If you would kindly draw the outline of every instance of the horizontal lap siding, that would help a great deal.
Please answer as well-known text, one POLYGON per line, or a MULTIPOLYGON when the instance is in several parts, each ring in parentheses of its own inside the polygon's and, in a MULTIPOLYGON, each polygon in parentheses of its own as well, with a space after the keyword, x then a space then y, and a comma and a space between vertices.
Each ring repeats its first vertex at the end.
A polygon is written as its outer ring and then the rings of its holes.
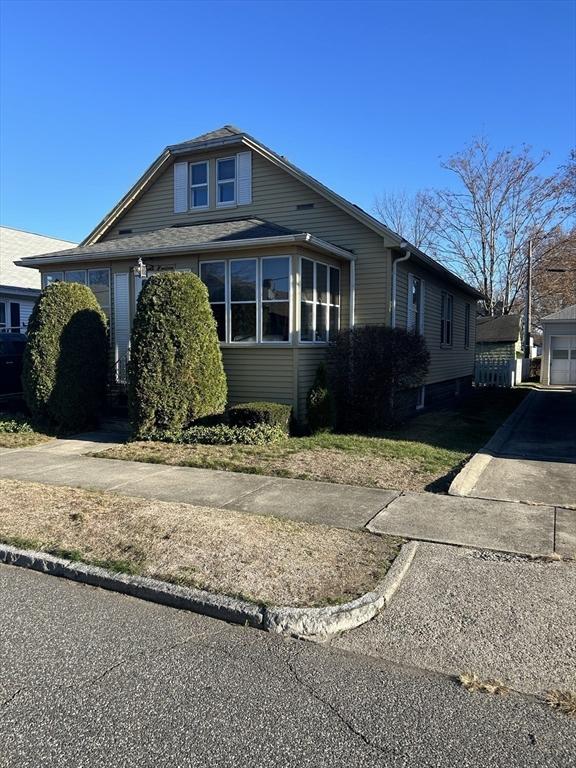
POLYGON ((440 281, 431 273, 408 261, 397 265, 396 325, 400 328, 407 328, 408 288, 408 275, 413 274, 423 279, 425 284, 424 335, 431 358, 428 374, 425 381, 429 384, 451 379, 473 375, 474 369, 475 339, 475 324, 476 304, 474 299, 440 281), (453 342, 451 346, 443 348, 440 343, 441 333, 441 290, 446 290, 454 297, 453 308, 453 342), (468 349, 464 345, 464 320, 466 303, 470 303, 470 339, 468 349))
MULTIPOLYGON (((278 168, 253 152, 253 204, 223 209, 214 208, 195 213, 173 214, 173 167, 169 168, 116 224, 110 234, 103 239, 118 238, 118 229, 131 229, 134 234, 180 223, 190 223, 240 217, 258 217, 298 231, 305 231, 345 249, 353 250, 357 259, 356 278, 356 323, 361 324, 388 323, 388 309, 387 292, 390 255, 381 237, 287 173, 278 168), (314 203, 314 209, 296 210, 297 205, 314 203)), ((343 287, 348 283, 348 268, 343 271, 343 287)), ((343 313, 349 311, 347 297, 342 307, 343 313)), ((224 156, 230 152, 215 154, 211 157, 224 156)))
POLYGON ((313 384, 318 367, 325 357, 327 349, 323 348, 298 348, 298 416, 301 421, 305 421, 307 417, 306 402, 307 395, 313 384))
POLYGON ((294 400, 294 376, 293 349, 265 348, 248 347, 244 348, 223 347, 222 352, 224 366, 228 381, 229 401, 234 403, 258 400, 265 400, 293 404, 294 400))

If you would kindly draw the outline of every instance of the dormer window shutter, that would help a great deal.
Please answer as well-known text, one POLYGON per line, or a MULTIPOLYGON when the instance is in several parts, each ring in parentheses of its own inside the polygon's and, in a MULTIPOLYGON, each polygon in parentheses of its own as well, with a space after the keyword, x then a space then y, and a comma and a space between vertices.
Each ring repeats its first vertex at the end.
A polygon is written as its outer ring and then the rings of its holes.
POLYGON ((179 162, 174 164, 174 213, 183 213, 188 211, 188 162, 179 162))
POLYGON ((237 153, 237 205, 244 205, 252 203, 252 153, 249 151, 237 153))

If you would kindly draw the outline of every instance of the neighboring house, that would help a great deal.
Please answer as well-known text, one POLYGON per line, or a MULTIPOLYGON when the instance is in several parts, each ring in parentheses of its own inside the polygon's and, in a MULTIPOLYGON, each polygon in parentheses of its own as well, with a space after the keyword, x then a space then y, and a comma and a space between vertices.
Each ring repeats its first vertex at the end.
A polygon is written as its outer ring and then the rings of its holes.
POLYGON ((119 362, 128 355, 130 328, 142 279, 134 271, 140 258, 150 274, 159 270, 192 270, 207 284, 221 343, 231 402, 264 399, 293 404, 298 418, 305 419, 305 398, 329 343, 339 329, 352 325, 383 324, 419 330, 425 336, 432 359, 425 387, 412 393, 412 408, 453 396, 472 381, 474 367, 476 290, 356 206, 341 197, 250 136, 230 126, 166 148, 133 187, 77 248, 28 259, 26 264, 40 269, 44 283, 54 280, 82 280, 91 285, 111 320, 113 352, 119 362))
POLYGON ((509 314, 497 317, 478 317, 476 321, 476 346, 475 351, 477 360, 502 360, 513 361, 522 356, 521 321, 520 315, 509 314))
POLYGON ((576 304, 542 318, 541 323, 543 330, 543 343, 541 373, 541 383, 545 385, 565 385, 576 386, 576 304))
POLYGON ((19 266, 15 263, 24 257, 41 254, 64 248, 71 248, 75 243, 2 226, 0 230, 0 331, 25 332, 32 309, 40 292, 41 280, 38 272, 19 266))

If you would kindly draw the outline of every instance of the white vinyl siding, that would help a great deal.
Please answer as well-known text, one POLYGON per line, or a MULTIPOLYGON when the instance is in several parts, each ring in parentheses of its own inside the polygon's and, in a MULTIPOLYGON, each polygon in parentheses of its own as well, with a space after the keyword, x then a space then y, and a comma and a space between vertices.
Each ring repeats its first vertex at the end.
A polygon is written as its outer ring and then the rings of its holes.
POLYGON ((173 207, 174 213, 185 213, 188 209, 188 162, 179 162, 174 164, 174 186, 173 207))
POLYGON ((453 328, 454 324, 453 319, 453 295, 445 291, 442 291, 441 298, 441 323, 440 344, 450 347, 453 343, 453 328))

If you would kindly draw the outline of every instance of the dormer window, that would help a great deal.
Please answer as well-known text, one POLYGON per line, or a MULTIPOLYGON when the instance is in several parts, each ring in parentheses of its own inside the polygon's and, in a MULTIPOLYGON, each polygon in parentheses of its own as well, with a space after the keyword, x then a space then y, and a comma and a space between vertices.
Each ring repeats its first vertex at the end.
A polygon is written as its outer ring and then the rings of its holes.
POLYGON ((236 157, 217 159, 217 206, 223 206, 234 205, 236 202, 236 157))
POLYGON ((208 165, 208 161, 194 163, 190 165, 190 185, 191 189, 190 200, 190 206, 192 209, 205 208, 209 207, 208 165))

